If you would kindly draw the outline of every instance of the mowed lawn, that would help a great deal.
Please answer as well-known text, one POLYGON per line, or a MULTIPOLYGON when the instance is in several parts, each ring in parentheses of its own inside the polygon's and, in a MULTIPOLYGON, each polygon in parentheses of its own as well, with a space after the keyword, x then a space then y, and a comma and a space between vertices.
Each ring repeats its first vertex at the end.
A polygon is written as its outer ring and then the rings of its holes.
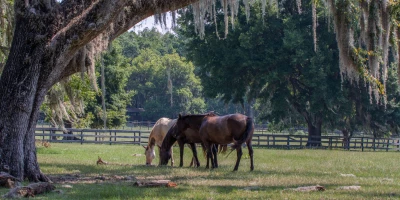
MULTIPOLYGON (((64 144, 52 143, 49 149, 39 145, 37 154, 41 169, 46 174, 53 178, 57 191, 34 197, 37 199, 400 199, 400 152, 361 152, 337 150, 283 150, 254 148, 254 155, 255 171, 249 171, 250 162, 247 149, 244 149, 244 154, 237 172, 232 172, 236 158, 236 151, 228 155, 219 155, 219 168, 213 170, 205 169, 205 158, 199 152, 201 168, 190 168, 191 152, 186 147, 183 168, 179 168, 179 155, 178 148, 174 147, 175 167, 154 167, 145 166, 144 147, 135 145, 64 144), (160 187, 146 188, 133 185, 138 180, 158 180, 168 179, 178 184, 175 188, 160 187), (317 185, 323 186, 326 191, 315 191, 303 192, 292 190, 294 188, 317 185), (339 189, 343 186, 360 186, 359 190, 351 190, 339 189), (95 165, 99 156, 108 165, 95 165)), ((8 189, 0 189, 1 196, 6 193, 8 189)), ((154 164, 159 162, 157 150, 157 157, 154 164)))

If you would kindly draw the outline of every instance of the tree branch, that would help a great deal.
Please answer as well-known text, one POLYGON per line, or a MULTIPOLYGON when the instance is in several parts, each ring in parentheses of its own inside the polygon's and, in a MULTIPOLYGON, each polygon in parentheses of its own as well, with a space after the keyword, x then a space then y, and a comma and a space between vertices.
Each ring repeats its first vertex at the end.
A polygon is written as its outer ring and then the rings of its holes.
MULTIPOLYGON (((157 0, 150 1, 146 0, 137 1, 127 0, 99 0, 97 1, 92 1, 92 4, 82 4, 81 13, 80 15, 72 16, 69 17, 69 23, 52 37, 49 47, 53 49, 64 49, 64 52, 59 52, 60 55, 55 64, 62 72, 53 75, 57 80, 70 75, 79 71, 80 69, 75 67, 73 68, 67 66, 73 66, 69 64, 74 56, 80 56, 75 53, 83 48, 87 44, 102 33, 107 32, 108 42, 113 40, 123 33, 127 31, 136 24, 148 17, 155 14, 175 10, 181 8, 198 1, 199 0, 175 0, 171 1, 157 0), (86 9, 82 8, 86 6, 86 9)), ((62 9, 66 9, 67 5, 79 5, 73 0, 68 0, 62 5, 62 9)))

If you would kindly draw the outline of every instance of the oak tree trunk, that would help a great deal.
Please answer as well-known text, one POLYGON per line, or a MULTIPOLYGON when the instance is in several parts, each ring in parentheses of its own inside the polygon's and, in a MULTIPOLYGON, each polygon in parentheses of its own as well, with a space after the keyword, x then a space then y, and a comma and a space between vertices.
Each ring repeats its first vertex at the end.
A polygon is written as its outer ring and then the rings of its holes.
POLYGON ((37 161, 35 146, 34 132, 39 114, 39 109, 48 88, 44 88, 43 80, 40 80, 41 76, 41 71, 46 63, 43 59, 45 56, 44 43, 40 43, 36 37, 38 33, 32 30, 37 26, 37 23, 20 15, 17 19, 16 28, 12 45, 8 59, 0 80, 0 117, 0 170, 4 171, 8 169, 10 174, 22 180, 26 178, 32 181, 49 181, 40 171, 37 161))
POLYGON ((306 123, 308 124, 308 140, 306 146, 309 147, 316 147, 321 146, 321 132, 322 122, 318 120, 315 124, 314 124, 310 122, 306 123))

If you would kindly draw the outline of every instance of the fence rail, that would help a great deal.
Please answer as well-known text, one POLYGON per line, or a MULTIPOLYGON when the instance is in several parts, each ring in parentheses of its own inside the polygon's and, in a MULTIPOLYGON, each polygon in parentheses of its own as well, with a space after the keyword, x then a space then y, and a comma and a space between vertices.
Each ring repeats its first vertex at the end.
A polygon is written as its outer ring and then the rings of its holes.
MULTIPOLYGON (((308 141, 308 136, 302 135, 274 134, 254 134, 252 140, 253 146, 268 148, 297 149, 304 148, 340 149, 357 150, 366 151, 364 150, 375 151, 379 150, 390 151, 400 151, 400 138, 382 138, 360 137, 353 137, 347 140, 340 136, 324 136, 312 138, 312 141, 308 141), (320 142, 320 146, 315 146, 320 142)), ((62 129, 54 128, 36 128, 35 139, 49 142, 72 143, 78 143, 82 144, 86 143, 113 144, 127 144, 142 145, 147 144, 150 132, 150 130, 121 130, 81 129, 67 129, 67 135, 62 129)))

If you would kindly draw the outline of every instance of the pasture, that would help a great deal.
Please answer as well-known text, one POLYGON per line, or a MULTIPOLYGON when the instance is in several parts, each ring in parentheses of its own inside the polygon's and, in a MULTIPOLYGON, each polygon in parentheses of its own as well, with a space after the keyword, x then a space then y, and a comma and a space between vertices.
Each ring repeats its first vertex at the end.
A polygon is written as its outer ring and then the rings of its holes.
MULTIPOLYGON (((199 156, 201 168, 188 168, 192 153, 185 147, 184 168, 166 166, 160 167, 155 166, 151 167, 145 166, 144 148, 138 145, 71 144, 53 143, 47 148, 38 144, 37 155, 41 170, 52 178, 56 187, 56 192, 36 196, 35 199, 400 199, 400 152, 369 152, 334 150, 315 150, 311 149, 293 150, 285 150, 254 148, 254 157, 255 169, 251 173, 247 149, 243 149, 244 154, 237 172, 232 172, 236 159, 236 153, 232 152, 229 156, 225 155, 219 155, 219 168, 213 170, 205 169, 205 160, 201 152, 199 156), (160 187, 148 188, 134 186, 135 181, 144 179, 168 179, 178 184, 175 188, 160 187), (317 191, 301 192, 290 189, 305 186, 314 186, 316 185, 324 186, 325 191, 317 191), (361 186, 359 190, 350 190, 338 189, 342 186, 361 186), (95 165, 99 155, 109 165, 95 165)), ((177 161, 179 157, 178 148, 174 147, 174 156, 177 161)), ((5 194, 9 189, 0 189, 0 195, 5 194)), ((159 161, 157 149, 157 156, 155 163, 159 161)))

